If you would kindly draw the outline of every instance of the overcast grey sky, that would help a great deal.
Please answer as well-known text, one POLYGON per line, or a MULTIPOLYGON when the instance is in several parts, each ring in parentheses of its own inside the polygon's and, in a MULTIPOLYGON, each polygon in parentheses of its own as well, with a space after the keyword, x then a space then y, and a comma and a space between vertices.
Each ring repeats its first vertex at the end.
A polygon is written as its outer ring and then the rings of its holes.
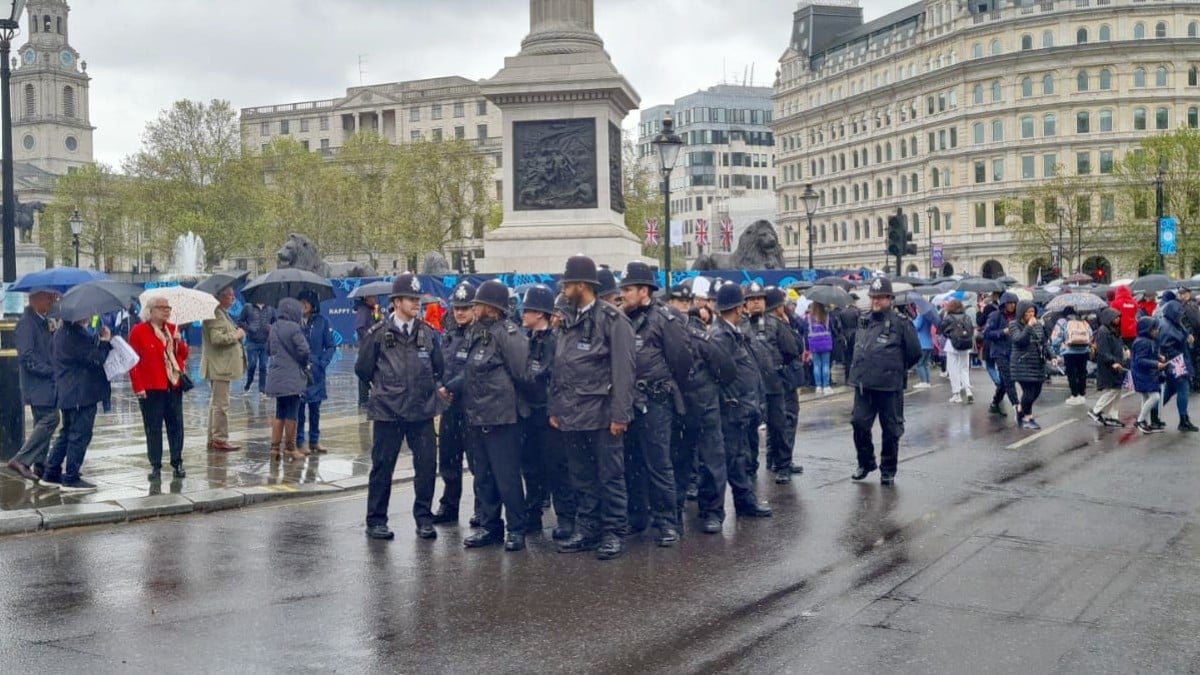
MULTIPOLYGON (((96 159, 115 165, 138 148, 144 124, 177 99, 229 99, 236 108, 341 96, 347 87, 359 85, 359 55, 364 57, 362 80, 365 84, 454 75, 476 79, 494 76, 528 31, 528 2, 517 0, 71 0, 71 41, 89 67, 96 159)), ((796 0, 595 0, 597 29, 614 61, 641 96, 643 107, 668 102, 679 96, 726 80, 738 82, 753 63, 756 84, 770 86, 780 53, 787 47, 796 0)), ((867 21, 910 3, 903 0, 862 0, 867 21)))

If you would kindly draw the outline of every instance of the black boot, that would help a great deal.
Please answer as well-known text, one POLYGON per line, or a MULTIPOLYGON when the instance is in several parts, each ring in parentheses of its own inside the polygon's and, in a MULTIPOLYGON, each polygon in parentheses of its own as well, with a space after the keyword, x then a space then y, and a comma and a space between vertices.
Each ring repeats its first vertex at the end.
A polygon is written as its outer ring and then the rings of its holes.
POLYGON ((1200 432, 1200 428, 1197 427, 1191 423, 1189 417, 1185 416, 1181 420, 1178 427, 1180 431, 1187 432, 1200 432))

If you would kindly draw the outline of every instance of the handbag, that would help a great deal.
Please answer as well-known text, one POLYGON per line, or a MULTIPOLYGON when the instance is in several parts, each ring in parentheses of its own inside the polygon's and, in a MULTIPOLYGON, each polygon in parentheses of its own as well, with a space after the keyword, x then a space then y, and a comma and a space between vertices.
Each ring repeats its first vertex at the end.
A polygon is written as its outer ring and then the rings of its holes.
POLYGON ((185 372, 181 372, 179 382, 181 390, 185 393, 191 391, 195 386, 191 377, 185 372))

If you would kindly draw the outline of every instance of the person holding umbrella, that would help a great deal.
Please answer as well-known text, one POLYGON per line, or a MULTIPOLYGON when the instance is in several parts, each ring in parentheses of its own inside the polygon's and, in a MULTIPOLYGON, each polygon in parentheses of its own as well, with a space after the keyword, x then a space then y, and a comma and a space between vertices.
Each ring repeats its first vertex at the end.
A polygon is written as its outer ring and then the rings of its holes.
POLYGON ((230 386, 231 382, 240 379, 245 372, 246 358, 241 344, 246 332, 230 317, 229 310, 236 300, 233 288, 230 284, 216 293, 219 305, 212 318, 202 322, 203 343, 199 376, 209 381, 211 389, 207 447, 212 450, 224 452, 240 450, 240 446, 229 443, 228 415, 230 386))
POLYGON ((813 302, 804 325, 806 338, 804 360, 811 363, 813 368, 813 376, 816 393, 821 396, 826 396, 832 393, 831 382, 831 369, 834 346, 834 337, 830 317, 825 305, 819 302, 813 302))
POLYGON ((320 413, 321 403, 328 398, 326 383, 328 366, 337 350, 332 329, 328 320, 320 311, 320 303, 316 293, 308 288, 298 294, 303 312, 302 328, 309 347, 311 370, 311 377, 298 411, 296 444, 298 448, 303 448, 306 437, 309 444, 309 454, 323 454, 327 452, 320 444, 320 413), (306 420, 309 427, 307 436, 305 432, 306 420))
POLYGON ((48 318, 59 294, 50 290, 35 290, 29 297, 29 303, 17 324, 15 338, 19 362, 19 379, 23 404, 30 406, 34 421, 34 427, 17 454, 7 463, 8 467, 28 481, 36 482, 43 470, 52 437, 59 424, 59 412, 57 408, 52 347, 54 326, 48 318))
POLYGON ((63 428, 47 460, 41 482, 60 485, 63 491, 94 491, 97 486, 81 477, 81 469, 87 449, 92 438, 98 404, 110 396, 109 382, 104 369, 104 364, 111 350, 111 330, 103 325, 96 336, 89 333, 90 317, 79 318, 74 314, 64 317, 64 326, 55 332, 53 343, 54 374, 58 408, 62 416, 63 428))
POLYGON ((303 311, 300 301, 286 297, 279 304, 276 322, 272 326, 268 340, 269 362, 265 394, 276 399, 275 417, 271 420, 271 459, 280 458, 282 441, 284 454, 294 459, 303 459, 306 455, 297 448, 297 432, 299 409, 309 383, 307 373, 310 360, 310 348, 301 326, 303 311))
POLYGON ((148 481, 160 481, 163 445, 163 430, 165 425, 174 478, 181 479, 186 476, 182 456, 184 433, 182 402, 183 369, 189 354, 189 346, 180 337, 177 326, 167 321, 173 311, 168 299, 159 295, 150 294, 142 299, 141 322, 130 331, 129 346, 139 355, 139 361, 129 373, 132 389, 138 400, 146 435, 147 455, 151 468, 148 481))

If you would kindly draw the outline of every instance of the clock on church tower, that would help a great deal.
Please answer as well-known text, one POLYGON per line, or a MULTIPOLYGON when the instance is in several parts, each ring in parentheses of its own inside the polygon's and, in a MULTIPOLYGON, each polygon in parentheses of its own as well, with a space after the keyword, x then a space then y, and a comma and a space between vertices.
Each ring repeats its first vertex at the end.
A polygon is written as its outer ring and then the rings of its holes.
POLYGON ((71 168, 93 162, 93 127, 90 123, 87 65, 69 43, 69 7, 66 0, 27 0, 27 22, 23 29, 29 40, 14 53, 10 92, 12 101, 14 161, 27 163, 52 174, 63 175, 71 168))

